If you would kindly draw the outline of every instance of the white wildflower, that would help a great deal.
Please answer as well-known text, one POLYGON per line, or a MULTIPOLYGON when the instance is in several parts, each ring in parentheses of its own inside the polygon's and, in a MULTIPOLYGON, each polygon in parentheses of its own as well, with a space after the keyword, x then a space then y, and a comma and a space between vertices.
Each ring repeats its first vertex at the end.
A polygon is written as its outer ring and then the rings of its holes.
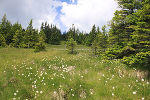
POLYGON ((136 91, 134 91, 133 94, 136 94, 136 91))
POLYGON ((36 91, 36 93, 39 93, 39 91, 36 91))
POLYGON ((114 96, 114 93, 112 93, 112 96, 114 96))
POLYGON ((13 98, 13 100, 16 100, 16 98, 13 98))
POLYGON ((146 83, 149 84, 149 82, 146 83))
POLYGON ((112 88, 113 89, 115 89, 114 85, 112 88))
POLYGON ((44 93, 42 92, 44 91, 40 91, 40 94, 44 93))
POLYGON ((18 93, 14 93, 15 97, 17 94, 18 93))

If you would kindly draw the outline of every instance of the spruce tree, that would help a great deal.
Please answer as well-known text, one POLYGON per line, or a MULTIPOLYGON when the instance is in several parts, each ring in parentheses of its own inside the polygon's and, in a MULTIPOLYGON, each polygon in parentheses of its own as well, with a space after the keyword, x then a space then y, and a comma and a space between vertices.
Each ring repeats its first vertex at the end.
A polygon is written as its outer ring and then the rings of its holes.
POLYGON ((36 43, 34 48, 35 48, 34 52, 46 51, 44 50, 46 50, 46 46, 45 42, 46 38, 43 30, 41 30, 38 36, 38 42, 36 43))
POLYGON ((11 31, 11 27, 12 27, 11 23, 7 20, 6 14, 5 14, 2 19, 0 26, 0 31, 4 38, 5 38, 7 46, 8 45, 12 42, 13 35, 11 31))
POLYGON ((132 20, 136 19, 136 22, 135 23, 137 24, 129 26, 129 28, 135 29, 134 30, 134 31, 131 36, 132 36, 132 46, 138 51, 145 51, 143 52, 148 51, 150 50, 150 16, 149 18, 150 10, 150 3, 149 3, 145 0, 146 1, 142 3, 143 7, 135 13, 134 14, 134 18, 133 16, 132 20))
POLYGON ((20 43, 23 43, 23 35, 24 37, 21 24, 19 24, 18 22, 16 23, 12 26, 11 31, 13 35, 13 37, 12 41, 11 46, 16 47, 22 47, 22 44, 20 43))
POLYGON ((26 49, 27 48, 34 48, 35 45, 38 41, 38 30, 33 29, 32 20, 33 19, 31 19, 26 31, 25 32, 24 41, 26 49))
POLYGON ((77 53, 75 51, 75 46, 77 45, 76 40, 75 42, 73 38, 70 38, 66 43, 66 47, 68 51, 68 53, 73 54, 77 53))
POLYGON ((0 34, 0 47, 5 47, 6 46, 6 42, 5 39, 1 33, 0 34))
POLYGON ((90 46, 92 45, 92 43, 95 39, 97 35, 97 32, 96 27, 97 26, 93 25, 92 29, 88 36, 89 36, 87 41, 87 45, 90 46))
POLYGON ((14 47, 18 48, 22 47, 23 38, 22 29, 16 31, 14 37, 13 35, 13 40, 11 45, 14 47))

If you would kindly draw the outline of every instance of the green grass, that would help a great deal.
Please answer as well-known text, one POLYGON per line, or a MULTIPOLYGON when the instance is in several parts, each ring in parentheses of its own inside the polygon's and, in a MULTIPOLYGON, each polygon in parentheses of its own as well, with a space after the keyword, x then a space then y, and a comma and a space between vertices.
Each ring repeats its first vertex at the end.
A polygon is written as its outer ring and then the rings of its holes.
POLYGON ((121 63, 117 60, 103 60, 99 58, 90 55, 89 48, 84 46, 78 46, 77 48, 78 54, 74 55, 68 54, 65 50, 65 46, 61 45, 55 46, 57 45, 49 45, 46 52, 34 53, 34 49, 27 49, 5 48, 1 48, 0 51, 0 100, 32 100, 142 100, 144 97, 144 100, 150 100, 150 87, 149 82, 143 75, 144 72, 140 72, 136 69, 132 69, 121 63), (137 76, 138 73, 141 76, 137 76))

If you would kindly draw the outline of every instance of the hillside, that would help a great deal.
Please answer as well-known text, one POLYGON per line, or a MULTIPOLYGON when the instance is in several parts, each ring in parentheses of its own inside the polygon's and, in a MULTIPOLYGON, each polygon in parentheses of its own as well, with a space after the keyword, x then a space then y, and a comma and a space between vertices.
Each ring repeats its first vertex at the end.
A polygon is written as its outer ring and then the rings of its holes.
POLYGON ((96 57, 91 55, 89 47, 81 46, 77 46, 78 53, 73 55, 69 54, 65 51, 65 46, 61 45, 50 45, 47 47, 47 51, 36 53, 35 54, 33 49, 29 49, 9 48, 10 47, 0 49, 0 99, 3 100, 150 100, 150 88, 149 81, 146 76, 149 72, 139 70, 135 68, 131 68, 126 65, 122 64, 119 60, 104 60, 103 57, 96 57))

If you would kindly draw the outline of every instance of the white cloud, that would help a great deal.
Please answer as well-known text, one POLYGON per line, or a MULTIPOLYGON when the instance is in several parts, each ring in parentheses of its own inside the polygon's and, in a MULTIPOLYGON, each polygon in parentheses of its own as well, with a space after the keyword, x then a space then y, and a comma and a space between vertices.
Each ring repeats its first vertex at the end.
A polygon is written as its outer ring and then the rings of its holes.
MULTIPOLYGON (((62 8, 61 12, 63 13, 60 17, 60 18, 62 22, 67 28, 67 29, 71 27, 72 25, 73 24, 81 30, 89 32, 90 31, 92 26, 95 24, 98 26, 103 26, 101 25, 107 24, 107 22, 111 20, 113 16, 113 14, 117 7, 117 3, 113 0, 78 0, 76 5, 72 4, 68 4, 65 2, 62 3, 62 8)), ((71 0, 73 1, 75 0, 71 0)))
POLYGON ((35 0, 2 0, 2 1, 0 0, 0 20, 4 14, 5 12, 9 21, 10 20, 13 24, 14 23, 17 21, 22 24, 24 28, 26 28, 31 18, 32 20, 33 18, 33 24, 35 28, 39 28, 41 25, 41 23, 46 21, 51 24, 51 23, 59 25, 57 20, 56 19, 57 14, 58 16, 58 12, 56 10, 57 7, 60 6, 61 6, 61 1, 55 0, 37 0, 39 1, 35 0))
POLYGON ((76 1, 74 0, 69 0, 73 3, 76 1))
POLYGON ((117 5, 114 0, 69 0, 65 2, 63 2, 60 0, 0 0, 0 20, 4 14, 5 13, 7 14, 7 18, 13 23, 17 21, 22 24, 24 28, 26 28, 31 18, 32 20, 33 18, 33 24, 35 28, 39 28, 41 25, 41 23, 46 21, 51 24, 51 23, 55 24, 64 31, 66 30, 65 27, 70 28, 72 25, 73 24, 81 30, 89 32, 90 31, 93 24, 96 24, 97 26, 101 26, 108 23, 106 22, 110 20, 111 20, 112 17, 117 5), (58 7, 62 7, 61 12, 56 9, 58 7))
POLYGON ((50 0, 49 5, 50 6, 47 6, 48 11, 46 12, 48 13, 43 13, 43 16, 42 14, 40 20, 38 20, 38 24, 37 25, 41 24, 41 23, 46 21, 50 24, 53 24, 58 25, 56 26, 60 28, 60 24, 58 19, 56 19, 57 15, 59 15, 59 14, 56 9, 58 7, 62 5, 63 4, 59 1, 54 0, 56 1, 53 0, 50 0))

